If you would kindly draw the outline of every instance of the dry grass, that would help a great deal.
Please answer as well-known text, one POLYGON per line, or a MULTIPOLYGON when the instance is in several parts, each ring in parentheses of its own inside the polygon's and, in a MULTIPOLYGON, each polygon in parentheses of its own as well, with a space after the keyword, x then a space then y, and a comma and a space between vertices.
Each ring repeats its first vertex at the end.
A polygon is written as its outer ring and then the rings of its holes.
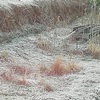
POLYGON ((0 53, 0 61, 3 62, 9 62, 7 63, 11 62, 14 62, 15 58, 8 53, 8 51, 4 50, 3 49, 0 53))
POLYGON ((43 0, 38 2, 39 6, 40 8, 41 6, 41 10, 42 14, 41 17, 43 22, 45 22, 48 26, 50 24, 50 20, 53 20, 53 25, 54 23, 55 25, 58 20, 58 16, 59 16, 59 20, 61 21, 65 21, 63 20, 67 19, 67 22, 65 23, 70 22, 75 18, 77 14, 79 14, 80 11, 83 12, 84 8, 81 1, 79 4, 79 0, 70 0, 72 1, 68 0, 70 1, 66 0, 53 0, 55 1, 51 0, 48 1, 44 0, 43 0), (80 6, 80 10, 79 8, 80 6))
POLYGON ((44 89, 48 92, 54 91, 52 87, 48 84, 44 84, 44 89))
POLYGON ((8 52, 5 50, 1 52, 0 55, 0 61, 5 62, 3 61, 8 61, 8 52))
MULTIPOLYGON (((33 69, 31 68, 29 68, 25 66, 15 65, 10 65, 12 66, 8 67, 10 72, 7 72, 7 71, 0 74, 0 78, 4 81, 18 85, 28 86, 32 86, 32 84, 25 78, 30 76, 27 75, 31 75, 29 74, 33 73, 33 69)), ((46 66, 42 65, 39 67, 39 71, 38 71, 35 73, 40 75, 43 74, 50 76, 62 76, 62 75, 74 72, 81 70, 80 69, 76 63, 71 61, 69 63, 68 61, 66 65, 64 64, 63 66, 62 62, 63 63, 61 59, 57 58, 53 61, 53 63, 48 69, 46 66)), ((41 79, 40 83, 44 88, 47 92, 49 92, 54 91, 51 85, 50 85, 46 82, 42 80, 41 79)))
POLYGON ((28 82, 23 78, 18 78, 20 79, 17 79, 13 82, 17 85, 21 85, 28 86, 28 82))
POLYGON ((46 82, 44 81, 46 80, 40 80, 39 85, 43 86, 45 91, 50 92, 54 91, 53 87, 49 84, 46 82))
POLYGON ((52 65, 48 70, 47 75, 63 75, 64 73, 64 69, 62 65, 60 64, 62 63, 61 60, 62 59, 56 58, 53 63, 52 65))
POLYGON ((30 6, 32 5, 28 6, 20 6, 11 4, 11 9, 10 10, 8 9, 4 9, 3 7, 3 10, 0 10, 0 16, 2 17, 0 17, 2 21, 2 23, 0 25, 0 30, 4 32, 9 32, 13 30, 20 29, 22 25, 26 24, 27 23, 31 24, 35 22, 33 21, 37 21, 37 20, 40 15, 39 8, 35 6, 30 6))
MULTIPOLYGON (((59 21, 59 25, 62 26, 64 21, 65 24, 68 24, 70 23, 78 17, 76 16, 80 16, 82 14, 79 12, 84 12, 84 6, 83 8, 82 3, 79 3, 79 0, 70 0, 72 1, 64 0, 41 0, 43 1, 38 0, 36 4, 37 6, 33 5, 35 4, 29 5, 24 5, 20 6, 16 4, 8 4, 8 5, 10 9, 7 9, 5 5, 1 10, 0 8, 0 30, 2 33, 0 40, 0 42, 4 42, 4 41, 8 42, 12 40, 11 39, 17 36, 23 35, 22 34, 22 32, 14 32, 17 30, 25 31, 25 29, 23 27, 24 25, 29 24, 34 25, 34 23, 38 23, 44 25, 44 27, 48 27, 55 28, 59 21)), ((47 44, 42 43, 44 44, 38 44, 42 46, 39 47, 42 48, 46 49, 48 48, 43 46, 47 44)), ((33 29, 29 29, 28 32, 33 30, 37 33, 38 33, 37 31, 33 29)), ((64 25, 64 26, 65 27, 67 25, 64 25)), ((40 30, 44 30, 44 28, 43 29, 40 30)), ((49 30, 48 28, 47 30, 49 30)), ((24 36, 24 33, 23 34, 24 36)))
POLYGON ((17 74, 15 73, 13 69, 9 69, 9 71, 5 71, 0 74, 1 81, 2 81, 15 84, 18 85, 30 86, 32 84, 28 82, 25 78, 25 70, 20 67, 21 68, 17 70, 17 74), (17 75, 18 74, 20 75, 17 75), (21 76, 22 75, 24 76, 21 76))
POLYGON ((36 44, 37 47, 43 50, 47 50, 46 51, 50 50, 50 43, 48 41, 41 38, 39 38, 36 44))
POLYGON ((82 3, 79 3, 79 0, 70 0, 72 1, 64 0, 47 0, 49 1, 44 0, 40 1, 40 0, 36 2, 37 6, 30 4, 32 5, 26 5, 28 6, 24 5, 20 6, 14 4, 8 5, 12 8, 11 9, 7 9, 6 6, 5 6, 2 11, 0 8, 1 23, 0 26, 0 30, 4 32, 9 31, 9 32, 13 30, 20 29, 22 25, 27 24, 27 23, 30 24, 34 24, 34 22, 45 23, 47 25, 49 25, 51 20, 54 18, 54 23, 56 23, 58 19, 56 18, 59 16, 61 17, 59 17, 60 19, 58 20, 62 21, 66 19, 68 20, 66 21, 73 20, 74 17, 78 15, 75 14, 79 14, 80 10, 82 13, 84 9, 81 9, 85 7, 82 7, 82 3))
POLYGON ((54 76, 57 75, 62 76, 62 75, 70 73, 75 72, 80 70, 79 65, 78 66, 75 62, 71 61, 68 61, 66 65, 64 64, 63 66, 61 59, 57 59, 59 58, 55 59, 51 67, 48 69, 47 74, 47 75, 51 76, 50 75, 54 76))
POLYGON ((78 64, 73 61, 68 61, 65 67, 65 73, 70 73, 78 71, 80 71, 80 68, 78 64))
POLYGON ((38 67, 39 71, 40 74, 45 74, 48 69, 45 65, 39 65, 39 69, 38 67))
POLYGON ((94 57, 92 58, 98 59, 100 56, 100 48, 99 44, 93 43, 90 42, 87 46, 87 52, 92 56, 94 57))
POLYGON ((12 82, 13 80, 13 78, 12 73, 8 72, 2 72, 4 73, 0 74, 0 76, 2 79, 3 80, 7 82, 12 82))
POLYGON ((30 86, 30 84, 26 81, 24 77, 23 78, 19 76, 17 78, 14 74, 13 76, 12 73, 6 72, 2 72, 4 73, 0 74, 1 80, 5 82, 12 83, 18 85, 30 86))
POLYGON ((2 71, 0 74, 0 79, 3 83, 3 80, 5 82, 12 83, 17 85, 30 86, 31 86, 31 84, 27 79, 26 81, 26 76, 27 78, 29 74, 30 75, 32 72, 33 74, 33 68, 25 67, 27 66, 15 65, 11 65, 7 66, 8 71, 7 69, 7 71, 2 71))
POLYGON ((22 76, 30 74, 33 72, 33 68, 29 68, 25 66, 17 65, 11 65, 10 68, 11 66, 11 70, 13 70, 14 74, 15 74, 24 75, 22 76))

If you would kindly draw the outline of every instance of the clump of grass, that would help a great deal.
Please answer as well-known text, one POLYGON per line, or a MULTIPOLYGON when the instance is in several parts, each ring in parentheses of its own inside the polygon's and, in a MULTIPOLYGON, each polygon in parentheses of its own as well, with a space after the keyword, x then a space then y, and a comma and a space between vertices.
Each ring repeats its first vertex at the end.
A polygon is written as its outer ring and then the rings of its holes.
POLYGON ((44 85, 44 89, 48 92, 55 91, 53 89, 49 84, 45 83, 44 85))
POLYGON ((65 67, 65 71, 64 69, 65 73, 70 73, 78 71, 80 71, 80 68, 78 64, 77 64, 73 61, 68 61, 65 67))
POLYGON ((92 58, 98 59, 100 56, 100 46, 98 44, 94 43, 92 43, 90 42, 87 46, 87 52, 92 56, 94 57, 92 58))
POLYGON ((18 78, 20 79, 15 79, 14 83, 17 85, 29 86, 29 85, 26 79, 24 78, 18 78))
POLYGON ((5 50, 3 50, 0 54, 0 60, 3 61, 8 61, 8 52, 5 50))
POLYGON ((57 59, 59 58, 55 59, 51 67, 48 69, 47 74, 47 75, 51 76, 50 75, 54 76, 57 75, 62 76, 62 75, 70 73, 75 72, 80 70, 79 66, 74 62, 72 61, 66 62, 68 63, 63 65, 61 59, 57 59))
POLYGON ((30 86, 31 84, 28 80, 27 81, 25 77, 30 74, 33 70, 27 68, 23 66, 11 66, 11 69, 9 66, 9 71, 3 71, 0 75, 1 82, 2 81, 12 83, 17 85, 30 86))
POLYGON ((61 64, 61 59, 57 58, 56 58, 53 63, 51 67, 50 67, 48 72, 47 75, 63 75, 64 73, 64 68, 61 64))
POLYGON ((26 86, 30 86, 31 84, 31 83, 27 81, 25 77, 33 72, 33 69, 31 68, 25 67, 27 66, 15 65, 11 65, 10 68, 11 66, 10 70, 12 70, 15 76, 18 75, 16 76, 18 77, 14 77, 13 82, 14 84, 19 85, 26 86))
POLYGON ((54 91, 53 87, 47 83, 46 84, 45 80, 42 80, 38 83, 43 86, 45 91, 50 92, 54 91))
POLYGON ((7 82, 12 82, 13 80, 13 78, 12 73, 6 72, 2 72, 4 73, 0 74, 0 76, 2 79, 3 80, 7 82))
POLYGON ((39 68, 39 72, 40 74, 45 73, 47 73, 45 72, 49 69, 44 65, 40 65, 39 68))
POLYGON ((39 38, 36 44, 37 47, 43 50, 47 51, 51 48, 49 47, 50 43, 46 40, 41 38, 39 38))
POLYGON ((31 73, 32 73, 33 69, 29 68, 26 68, 26 66, 15 65, 11 65, 11 68, 15 74, 23 75, 27 75, 31 73))
POLYGON ((2 50, 0 53, 0 61, 3 62, 14 62, 14 58, 11 56, 7 50, 2 50))

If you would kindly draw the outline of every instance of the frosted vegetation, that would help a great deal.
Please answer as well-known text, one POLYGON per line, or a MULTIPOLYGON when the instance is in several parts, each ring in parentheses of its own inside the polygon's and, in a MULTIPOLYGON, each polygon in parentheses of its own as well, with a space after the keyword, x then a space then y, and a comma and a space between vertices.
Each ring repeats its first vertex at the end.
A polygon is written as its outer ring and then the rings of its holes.
POLYGON ((6 1, 0 0, 0 100, 100 100, 100 0, 32 0, 26 1, 28 0, 15 0, 17 1, 10 0, 6 1))

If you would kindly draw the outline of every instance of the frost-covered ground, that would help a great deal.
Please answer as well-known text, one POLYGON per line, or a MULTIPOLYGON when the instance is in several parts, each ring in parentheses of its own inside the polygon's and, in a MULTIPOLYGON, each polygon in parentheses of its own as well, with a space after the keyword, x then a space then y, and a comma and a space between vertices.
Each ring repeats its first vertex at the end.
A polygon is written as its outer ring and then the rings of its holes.
MULTIPOLYGON (((15 39, 8 43, 4 43, 0 44, 0 51, 7 51, 8 53, 8 61, 0 61, 0 74, 4 71, 9 71, 10 64, 11 65, 21 65, 33 68, 33 69, 37 69, 37 67, 41 64, 43 64, 49 67, 55 58, 60 55, 60 56, 64 62, 70 60, 70 59, 78 63, 81 69, 79 72, 72 73, 61 76, 41 76, 40 74, 34 73, 30 74, 29 76, 25 76, 25 78, 30 84, 31 82, 31 86, 22 86, 14 84, 10 82, 3 81, 0 77, 0 100, 99 100, 100 92, 100 60, 95 60, 94 58, 93 60, 91 56, 86 56, 82 54, 78 55, 69 54, 67 50, 74 50, 76 49, 76 45, 75 43, 71 44, 68 44, 66 38, 72 30, 70 26, 66 28, 58 28, 45 32, 45 31, 38 35, 34 34, 34 33, 27 36, 15 38, 15 39), (46 81, 53 89, 53 91, 49 92, 46 91, 43 86, 42 86, 38 83, 42 80, 41 79, 46 81), (41 41, 48 44, 46 50, 42 50, 39 46, 41 42, 41 41)), ((84 45, 80 44, 82 45, 79 45, 81 49, 84 49, 84 45)))
POLYGON ((0 9, 2 9, 3 10, 4 8, 9 10, 10 9, 10 10, 13 9, 11 8, 11 5, 17 5, 17 6, 34 5, 34 6, 37 6, 36 1, 35 0, 0 0, 0 9), (3 8, 3 9, 2 8, 3 8))
MULTIPOLYGON (((38 33, 33 30, 32 32, 30 28, 34 27, 33 26, 23 27, 27 29, 23 31, 14 32, 17 34, 23 35, 20 37, 19 35, 15 38, 9 41, 7 39, 6 43, 1 43, 0 46, 0 75, 5 72, 8 73, 7 75, 9 76, 9 73, 12 72, 10 69, 12 65, 25 66, 25 67, 33 69, 31 74, 24 76, 25 80, 29 83, 29 86, 22 86, 6 80, 8 79, 4 76, 3 77, 7 79, 3 79, 0 76, 0 100, 100 100, 100 60, 98 59, 94 59, 90 56, 88 56, 84 55, 82 51, 84 51, 86 45, 78 43, 78 53, 75 54, 74 51, 77 51, 76 43, 70 43, 67 39, 67 38, 72 30, 72 27, 76 26, 77 22, 66 28, 58 28, 46 31, 43 31, 41 34, 35 34, 38 33), (53 63, 53 60, 57 57, 61 57, 62 61, 65 62, 72 60, 76 62, 79 66, 81 70, 78 72, 62 75, 64 76, 49 76, 43 75, 43 76, 37 72, 37 68, 41 65, 44 65, 48 67, 53 63), (53 91, 49 92, 45 90, 44 86, 40 84, 41 80, 44 81, 50 85, 53 89, 53 91), (2 59, 2 55, 7 57, 7 59, 2 59), (28 29, 26 28, 29 28, 29 32, 30 34, 27 33, 28 29)), ((2 7, 6 7, 6 9, 10 8, 11 3, 12 4, 19 5, 31 4, 35 4, 35 0, 15 0, 17 1, 11 0, 0 0, 0 10, 2 7)), ((15 74, 14 75, 15 80, 19 79, 19 80, 23 78, 23 76, 15 74)), ((41 29, 39 28, 40 30, 37 29, 39 33, 40 33, 41 29)), ((78 23, 78 25, 82 25, 82 23, 78 23)), ((39 25, 35 27, 35 29, 39 27, 39 25)), ((13 76, 13 73, 10 74, 13 76)), ((0 33, 1 35, 4 33, 0 33)))

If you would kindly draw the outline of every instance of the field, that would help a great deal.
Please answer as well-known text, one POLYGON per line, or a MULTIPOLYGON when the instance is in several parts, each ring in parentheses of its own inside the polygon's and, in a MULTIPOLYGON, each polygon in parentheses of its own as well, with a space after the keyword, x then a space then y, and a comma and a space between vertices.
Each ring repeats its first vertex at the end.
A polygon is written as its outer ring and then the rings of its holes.
POLYGON ((54 0, 46 0, 48 1, 40 0, 28 1, 22 0, 24 1, 0 1, 0 60, 0 100, 100 100, 100 23, 99 25, 100 15, 98 10, 96 9, 100 6, 90 5, 95 7, 93 9, 88 8, 86 0, 79 2, 79 0, 64 0, 62 1, 58 0, 52 1, 54 0))

